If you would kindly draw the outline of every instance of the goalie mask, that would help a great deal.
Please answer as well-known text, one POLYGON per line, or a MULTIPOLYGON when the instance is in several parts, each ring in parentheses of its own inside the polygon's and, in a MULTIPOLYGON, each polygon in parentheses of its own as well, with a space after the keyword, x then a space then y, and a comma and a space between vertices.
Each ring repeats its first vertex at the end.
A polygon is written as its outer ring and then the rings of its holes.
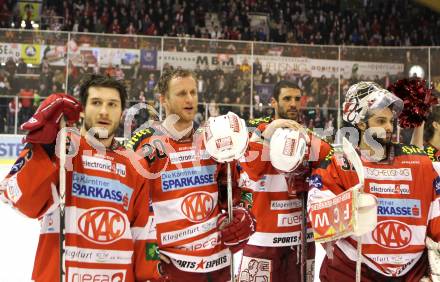
POLYGON ((270 159, 273 166, 278 170, 284 172, 291 172, 295 170, 302 162, 306 154, 309 141, 309 137, 302 132, 296 130, 285 128, 278 128, 274 133, 271 138, 270 143, 270 159))
POLYGON ((229 112, 225 115, 214 117, 210 117, 207 122, 203 136, 206 150, 210 154, 212 158, 221 163, 239 159, 244 154, 247 147, 249 138, 246 126, 245 121, 232 112, 229 112))
POLYGON ((390 106, 395 116, 399 115, 403 108, 403 101, 388 90, 384 89, 374 82, 360 82, 351 86, 347 91, 345 100, 343 104, 343 120, 355 126, 361 121, 364 121, 369 111, 373 111, 379 109, 383 109, 390 106))

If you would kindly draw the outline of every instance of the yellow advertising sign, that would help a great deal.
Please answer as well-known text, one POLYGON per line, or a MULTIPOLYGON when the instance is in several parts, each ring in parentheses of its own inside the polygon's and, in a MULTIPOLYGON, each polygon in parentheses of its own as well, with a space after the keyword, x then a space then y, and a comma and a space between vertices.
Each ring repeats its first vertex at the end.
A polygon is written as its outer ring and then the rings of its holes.
POLYGON ((21 57, 26 64, 40 65, 41 61, 41 46, 37 44, 21 44, 21 57))

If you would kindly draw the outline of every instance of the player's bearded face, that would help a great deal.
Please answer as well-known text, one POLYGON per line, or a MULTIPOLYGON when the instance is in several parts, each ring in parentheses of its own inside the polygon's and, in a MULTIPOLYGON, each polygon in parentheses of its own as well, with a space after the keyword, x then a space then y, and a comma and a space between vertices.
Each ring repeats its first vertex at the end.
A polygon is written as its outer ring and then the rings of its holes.
POLYGON ((94 137, 98 139, 104 139, 113 138, 119 126, 122 113, 122 107, 119 93, 116 89, 103 87, 90 87, 88 91, 89 95, 86 103, 84 115, 84 128, 87 132, 93 127, 95 131, 94 137))
POLYGON ((373 138, 382 145, 385 145, 391 143, 392 135, 394 127, 394 116, 390 108, 384 108, 386 109, 377 110, 372 112, 367 122, 367 129, 369 129, 372 134, 373 138), (385 130, 385 135, 382 134, 385 130))
POLYGON ((191 75, 186 77, 175 77, 170 80, 169 85, 169 90, 163 101, 167 116, 173 114, 177 114, 182 121, 187 123, 192 122, 197 112, 198 96, 197 91, 197 87, 195 79, 191 75))
POLYGON ((276 112, 276 118, 286 119, 290 119, 296 121, 298 121, 300 113, 300 105, 301 93, 299 89, 289 88, 282 88, 277 102, 274 98, 272 101, 272 105, 276 112))

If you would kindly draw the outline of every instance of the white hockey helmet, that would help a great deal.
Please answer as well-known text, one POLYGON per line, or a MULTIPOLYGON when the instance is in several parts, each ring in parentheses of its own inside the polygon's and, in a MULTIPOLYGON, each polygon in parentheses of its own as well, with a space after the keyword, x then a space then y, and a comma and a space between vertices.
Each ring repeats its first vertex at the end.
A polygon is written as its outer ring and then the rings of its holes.
POLYGON ((301 131, 295 130, 288 128, 278 128, 271 137, 270 142, 270 159, 273 166, 280 171, 285 172, 292 172, 300 165, 304 158, 306 154, 309 142, 309 137, 301 131))
POLYGON ((212 158, 221 163, 236 160, 243 156, 248 145, 249 137, 246 125, 244 120, 240 118, 234 113, 229 112, 225 115, 214 117, 210 117, 207 122, 203 136, 206 150, 210 154, 212 158))
POLYGON ((343 120, 353 125, 355 125, 362 121, 367 117, 367 113, 374 110, 381 109, 391 106, 394 113, 397 117, 403 109, 403 101, 399 98, 389 91, 383 88, 374 82, 362 81, 351 86, 348 90, 345 96, 345 100, 342 107, 343 111, 343 120))

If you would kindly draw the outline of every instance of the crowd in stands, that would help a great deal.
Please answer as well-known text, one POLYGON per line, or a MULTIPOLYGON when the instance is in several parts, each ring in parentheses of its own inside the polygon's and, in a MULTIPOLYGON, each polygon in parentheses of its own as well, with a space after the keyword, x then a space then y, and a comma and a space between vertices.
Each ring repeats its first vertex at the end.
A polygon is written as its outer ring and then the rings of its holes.
MULTIPOLYGON (((297 0, 293 1, 269 0, 217 0, 213 1, 199 0, 152 0, 144 1, 122 0, 78 0, 68 1, 49 0, 43 1, 42 18, 42 29, 86 32, 170 36, 170 37, 187 35, 198 38, 225 39, 333 45, 350 45, 421 46, 440 45, 440 18, 438 14, 412 0, 393 0, 389 1, 375 0, 352 1, 348 0, 297 0), (266 24, 268 28, 253 25, 250 17, 254 14, 267 15, 266 24)), ((21 19, 15 6, 18 1, 2 0, 0 4, 0 27, 11 27, 12 22, 16 28, 20 26, 21 19)))
MULTIPOLYGON (((305 0, 300 1, 236 0, 224 1, 152 0, 142 1, 120 0, 85 0, 63 1, 49 0, 43 2, 41 29, 45 30, 104 33, 102 37, 80 33, 73 34, 71 39, 79 44, 102 47, 160 50, 162 41, 150 38, 123 36, 104 36, 104 34, 127 34, 168 36, 163 47, 165 51, 189 52, 234 53, 251 54, 251 43, 219 40, 248 40, 261 42, 252 46, 253 54, 332 59, 338 59, 338 49, 325 46, 306 47, 297 45, 267 44, 263 42, 298 43, 322 45, 343 45, 341 59, 388 62, 402 62, 405 66, 417 62, 426 61, 426 52, 416 50, 388 49, 347 48, 351 45, 378 45, 395 46, 440 45, 440 17, 428 9, 410 0, 395 1, 365 0, 361 1, 305 0), (265 26, 252 24, 252 15, 268 16, 265 26), (212 39, 208 41, 196 40, 197 38, 212 39)), ((339 86, 342 94, 349 84, 362 78, 339 81, 335 78, 318 78, 303 74, 284 72, 271 72, 256 61, 251 65, 245 62, 229 69, 218 67, 197 66, 195 70, 197 75, 200 107, 196 122, 201 123, 205 117, 223 114, 231 110, 246 118, 250 118, 251 104, 254 118, 270 114, 269 100, 271 90, 270 86, 283 79, 296 82, 304 90, 302 120, 310 127, 330 128, 336 126, 339 86)), ((52 93, 64 91, 66 76, 64 67, 51 65, 44 57, 38 68, 30 67, 22 60, 15 62, 11 59, 0 65, 0 132, 14 133, 14 127, 28 119, 38 106, 40 101, 52 93)), ((80 66, 70 63, 67 74, 68 92, 74 95, 78 94, 77 84, 85 73, 104 73, 125 81, 128 87, 129 107, 139 102, 147 102, 158 110, 158 98, 154 88, 160 75, 160 69, 141 69, 138 63, 123 69, 118 65, 104 67, 88 64, 80 66)), ((20 43, 42 42, 42 44, 63 45, 67 39, 56 34, 34 33, 21 32, 17 31, 0 31, 0 41, 20 43)), ((20 26, 21 19, 16 7, 17 1, 0 0, 0 27, 20 26)), ((364 77, 386 86, 398 77, 364 77)), ((138 126, 151 116, 147 111, 138 115, 134 126, 138 126)), ((173 68, 173 64, 165 64, 162 69, 173 68)), ((427 62, 421 65, 426 68, 427 62)))
MULTIPOLYGON (((272 114, 269 105, 273 85, 280 80, 288 80, 296 82, 303 90, 304 95, 301 101, 303 110, 301 119, 310 127, 316 127, 323 128, 336 127, 338 94, 338 80, 334 78, 317 78, 306 75, 291 73, 272 73, 262 67, 259 61, 254 61, 252 68, 246 63, 236 66, 231 70, 226 70, 219 67, 212 69, 198 67, 194 70, 198 78, 199 106, 199 114, 196 121, 199 125, 207 116, 216 116, 231 111, 235 112, 245 119, 250 118, 250 105, 252 104, 253 117, 260 117, 272 114)), ((26 64, 16 64, 10 59, 4 66, 0 64, 0 133, 14 133, 16 116, 18 126, 28 119, 38 106, 41 100, 51 94, 63 91, 66 79, 63 67, 50 66, 44 59, 37 73, 29 74, 26 64)), ((109 66, 105 68, 92 67, 85 64, 81 66, 70 65, 68 71, 68 92, 75 96, 79 94, 78 84, 80 80, 85 74, 96 73, 103 73, 125 81, 128 89, 128 101, 127 108, 138 103, 147 103, 158 112, 159 102, 155 87, 160 75, 160 70, 142 70, 136 65, 129 69, 122 69, 118 66, 109 66)), ((136 117, 133 127, 137 128, 149 118, 159 118, 149 111, 141 111, 136 117)), ((341 80, 341 91, 346 90, 351 80, 341 80)), ((376 81, 381 84, 385 84, 384 78, 375 77, 376 81)), ((168 64, 164 64, 164 71, 174 66, 168 64)))

